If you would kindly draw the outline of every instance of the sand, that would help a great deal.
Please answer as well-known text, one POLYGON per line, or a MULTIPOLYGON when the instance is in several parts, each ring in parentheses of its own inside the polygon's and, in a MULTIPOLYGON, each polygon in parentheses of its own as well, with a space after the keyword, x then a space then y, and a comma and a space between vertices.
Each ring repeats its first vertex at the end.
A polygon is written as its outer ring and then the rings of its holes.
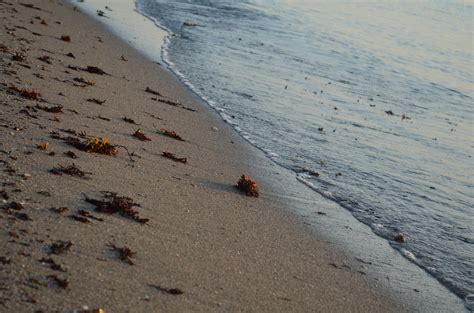
POLYGON ((358 271, 346 265, 342 254, 303 226, 300 220, 280 203, 272 200, 271 185, 263 178, 272 176, 275 165, 261 165, 267 161, 161 66, 149 61, 78 10, 60 1, 33 1, 33 8, 10 0, 0 2, 0 16, 2 22, 0 64, 2 72, 0 90, 0 177, 3 202, 0 212, 0 312, 70 312, 84 308, 94 309, 101 308, 107 312, 267 311, 316 312, 398 312, 410 310, 370 283, 358 271), (140 217, 150 219, 146 224, 122 215, 97 212, 85 198, 104 199, 103 190, 132 198, 140 217), (59 138, 70 136, 84 143, 88 138, 105 137, 112 144, 120 146, 116 156, 84 152, 59 138), (260 191, 260 198, 247 197, 233 186, 243 173, 257 181, 260 191), (62 169, 73 164, 86 173, 84 177, 52 174, 51 169, 62 169), (40 100, 29 100, 10 87, 36 89, 41 93, 40 100), (61 254, 52 254, 51 245, 59 241, 72 242, 61 254), (175 131, 186 141, 180 141, 158 134, 160 127, 175 131), (113 247, 126 247, 135 252, 127 263, 113 247), (162 152, 170 152, 187 160, 186 165, 163 157, 162 152), (99 75, 83 71, 88 66, 98 67, 108 74, 99 75), (142 141, 132 136, 139 128, 152 141, 142 141), (79 209, 93 215, 82 222, 70 216, 80 216, 79 209), (40 109, 55 107, 61 105, 63 113, 50 113, 40 109), (27 60, 13 61, 15 51, 23 53, 27 60), (48 142, 47 150, 39 150, 36 145, 48 142), (145 92, 147 87, 159 92, 160 96, 145 92), (71 151, 79 158, 73 159, 63 153, 71 151), (124 121, 124 117, 135 120, 137 125, 124 121), (106 100, 101 105, 87 99, 106 100), (61 40, 61 36, 70 36, 70 42, 61 40), (62 207, 68 208, 60 214, 57 209, 62 207))

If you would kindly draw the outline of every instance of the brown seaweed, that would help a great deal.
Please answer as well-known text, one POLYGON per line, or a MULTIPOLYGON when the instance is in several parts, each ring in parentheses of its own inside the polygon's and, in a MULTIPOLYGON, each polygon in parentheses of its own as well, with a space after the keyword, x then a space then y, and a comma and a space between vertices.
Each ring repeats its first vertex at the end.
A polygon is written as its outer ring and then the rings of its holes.
POLYGON ((83 71, 99 75, 110 75, 103 70, 98 67, 94 66, 87 66, 87 67, 82 69, 83 71))
POLYGON ((101 105, 107 101, 105 100, 99 100, 95 98, 88 98, 90 99, 86 99, 86 101, 98 104, 99 105, 101 105))
POLYGON ((151 137, 150 139, 144 132, 139 129, 137 130, 136 130, 134 134, 131 135, 137 138, 142 141, 151 141, 151 137))
POLYGON ((49 143, 45 141, 46 142, 43 142, 39 144, 36 145, 36 148, 43 151, 46 151, 48 148, 49 143))
POLYGON ((67 175, 79 177, 84 178, 86 174, 91 174, 93 173, 83 171, 81 170, 73 163, 73 164, 66 166, 59 165, 59 167, 54 168, 49 171, 51 173, 57 175, 67 174, 67 175))
POLYGON ((55 254, 57 255, 62 254, 67 251, 69 250, 72 245, 72 242, 70 241, 65 241, 59 240, 52 244, 51 243, 49 254, 55 254))
POLYGON ((243 175, 242 175, 237 184, 235 187, 239 190, 243 192, 248 196, 253 197, 257 197, 260 195, 259 194, 256 182, 252 181, 250 177, 243 175))
POLYGON ((170 159, 176 162, 179 162, 185 164, 187 163, 187 158, 182 158, 176 157, 173 153, 167 152, 162 152, 162 155, 166 158, 170 159))
POLYGON ((93 86, 95 85, 95 81, 90 81, 85 79, 81 77, 77 77, 73 79, 74 81, 82 83, 86 85, 93 86))
POLYGON ((79 210, 78 213, 80 215, 87 218, 93 219, 99 221, 104 221, 103 219, 95 216, 88 211, 83 210, 79 210))
POLYGON ((177 140, 182 141, 184 142, 185 140, 174 131, 163 128, 161 128, 158 133, 162 134, 163 135, 177 140))
POLYGON ((68 35, 62 35, 60 39, 63 41, 67 42, 71 42, 71 37, 68 35))
POLYGON ((154 288, 161 292, 162 292, 173 295, 180 295, 184 293, 181 289, 177 288, 168 288, 162 287, 158 285, 156 285, 150 284, 149 286, 154 288))
POLYGON ((123 117, 122 120, 126 122, 131 124, 138 125, 135 120, 131 119, 133 118, 123 117))
POLYGON ((120 196, 113 192, 103 192, 105 200, 99 200, 86 197, 85 201, 95 206, 95 211, 100 213, 111 214, 117 213, 127 218, 131 219, 140 223, 147 223, 150 219, 139 217, 139 212, 132 207, 140 207, 140 205, 134 202, 131 198, 120 196))
POLYGON ((38 57, 38 61, 39 60, 48 64, 52 64, 51 59, 49 56, 45 55, 44 56, 38 57))
POLYGON ((21 88, 14 86, 10 86, 9 89, 18 93, 19 93, 19 95, 25 98, 32 100, 39 100, 41 96, 37 89, 33 88, 34 89, 21 88))
POLYGON ((129 248, 125 246, 123 247, 119 247, 113 244, 108 244, 108 246, 112 248, 115 252, 118 252, 120 260, 121 260, 129 264, 130 265, 134 265, 133 261, 131 259, 136 253, 129 248))
POLYGON ((145 92, 151 93, 151 94, 162 97, 162 95, 158 92, 148 87, 146 87, 145 92))
POLYGON ((69 285, 69 281, 66 279, 62 279, 55 275, 49 275, 46 277, 50 279, 54 282, 61 288, 63 289, 67 289, 69 285))
POLYGON ((43 106, 38 104, 34 107, 36 108, 49 113, 63 113, 63 106, 61 105, 57 105, 49 107, 47 106, 43 106))

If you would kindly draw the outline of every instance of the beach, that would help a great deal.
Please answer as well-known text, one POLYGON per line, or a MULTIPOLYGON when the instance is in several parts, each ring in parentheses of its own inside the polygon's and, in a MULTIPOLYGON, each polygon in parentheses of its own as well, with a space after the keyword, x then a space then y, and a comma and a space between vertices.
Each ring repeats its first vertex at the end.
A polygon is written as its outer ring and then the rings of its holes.
POLYGON ((0 14, 4 30, 1 34, 0 159, 3 203, 0 212, 1 233, 0 268, 0 312, 69 312, 98 309, 108 312, 209 312, 217 311, 282 312, 415 312, 414 306, 378 286, 348 260, 347 255, 310 229, 283 202, 275 200, 272 182, 278 181, 278 167, 265 161, 265 155, 250 145, 160 64, 152 62, 83 13, 80 8, 61 1, 21 2, 0 0, 0 14), (250 197, 234 187, 243 173, 257 182, 260 197, 250 197), (100 150, 108 144, 111 150, 100 150))

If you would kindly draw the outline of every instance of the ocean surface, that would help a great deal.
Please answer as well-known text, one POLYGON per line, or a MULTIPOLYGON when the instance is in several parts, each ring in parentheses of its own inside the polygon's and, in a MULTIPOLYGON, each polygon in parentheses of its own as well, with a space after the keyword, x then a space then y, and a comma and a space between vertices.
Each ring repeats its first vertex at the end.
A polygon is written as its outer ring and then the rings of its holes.
POLYGON ((388 240, 392 247, 433 276, 462 299, 474 292, 474 194, 473 190, 474 118, 474 10, 473 3, 440 1, 361 3, 357 2, 279 1, 198 1, 135 0, 138 10, 170 33, 161 54, 164 60, 176 74, 210 105, 247 140, 265 152, 275 162, 295 172, 302 188, 309 187, 348 210, 361 222, 370 226, 375 234, 388 240), (405 243, 394 240, 397 233, 403 234, 405 243))

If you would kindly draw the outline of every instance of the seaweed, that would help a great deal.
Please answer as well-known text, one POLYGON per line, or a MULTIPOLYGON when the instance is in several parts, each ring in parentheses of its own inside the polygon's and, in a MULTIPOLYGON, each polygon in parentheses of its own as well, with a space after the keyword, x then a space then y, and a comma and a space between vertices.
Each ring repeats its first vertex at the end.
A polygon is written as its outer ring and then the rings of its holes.
POLYGON ((48 148, 49 143, 46 141, 44 142, 43 142, 39 144, 36 145, 36 148, 40 150, 46 151, 48 148))
POLYGON ((99 138, 95 137, 95 138, 87 140, 84 145, 85 145, 83 150, 90 153, 96 153, 114 156, 118 154, 118 150, 117 147, 109 143, 105 137, 99 138))
POLYGON ((149 286, 154 288, 161 292, 162 292, 173 295, 180 295, 184 293, 181 289, 177 288, 168 288, 162 287, 158 285, 149 284, 149 286))
POLYGON ((95 98, 88 98, 90 99, 86 99, 86 101, 98 104, 99 105, 101 105, 107 101, 105 100, 99 100, 95 98))
POLYGON ((97 67, 93 66, 87 66, 87 67, 82 69, 83 71, 99 75, 110 75, 103 70, 97 67))
POLYGON ((38 61, 39 60, 48 64, 52 64, 51 59, 49 56, 45 55, 44 56, 38 57, 38 61))
POLYGON ((63 113, 63 106, 61 105, 56 105, 51 107, 45 106, 43 106, 38 104, 34 107, 36 108, 49 113, 63 113))
POLYGON ((151 141, 151 138, 150 138, 143 133, 139 128, 138 130, 136 130, 134 134, 132 136, 136 137, 137 138, 142 141, 151 141))
POLYGON ((134 202, 131 198, 120 196, 113 192, 103 192, 105 200, 100 200, 89 198, 86 195, 85 201, 95 206, 95 211, 100 213, 111 214, 117 213, 124 217, 131 219, 142 224, 147 223, 150 219, 139 217, 138 212, 133 207, 135 206, 140 207, 140 205, 134 202))
POLYGON ((85 217, 82 216, 72 215, 70 217, 75 220, 85 224, 91 224, 91 221, 85 217))
POLYGON ((69 281, 66 279, 62 279, 55 275, 48 275, 47 278, 51 280, 55 283, 61 288, 63 289, 67 289, 69 285, 69 281))
POLYGON ((162 95, 158 92, 148 87, 146 87, 145 92, 151 93, 151 94, 162 97, 162 95))
POLYGON ((33 88, 34 89, 21 88, 14 86, 12 86, 8 88, 11 90, 19 93, 19 95, 25 98, 32 100, 39 100, 41 96, 37 89, 33 88))
POLYGON ((247 196, 252 197, 259 197, 259 194, 256 182, 252 181, 251 178, 245 175, 242 175, 237 184, 235 187, 239 190, 245 193, 247 196))
POLYGON ((83 210, 79 210, 78 213, 79 215, 89 218, 99 221, 104 221, 103 219, 95 216, 88 211, 83 210))
POLYGON ((176 162, 179 162, 185 164, 187 163, 187 158, 182 158, 176 157, 173 153, 167 152, 162 152, 162 155, 166 158, 170 159, 176 162))
POLYGON ((126 122, 131 124, 138 125, 135 120, 131 119, 133 118, 123 117, 122 120, 126 122))
POLYGON ((61 215, 69 209, 67 207, 63 207, 55 208, 57 207, 53 207, 51 208, 50 209, 50 210, 56 213, 61 215))
POLYGON ((59 240, 52 244, 51 243, 49 254, 55 254, 57 255, 62 254, 67 251, 69 250, 72 245, 72 242, 70 241, 65 241, 59 240))
POLYGON ((73 79, 74 81, 82 83, 86 85, 93 86, 95 85, 95 81, 90 81, 85 79, 81 77, 77 77, 73 79))
POLYGON ((62 265, 56 263, 52 258, 44 258, 44 257, 40 259, 39 262, 45 264, 49 264, 50 268, 56 271, 65 272, 67 271, 61 266, 62 265))
POLYGON ((9 210, 19 211, 24 209, 25 208, 24 205, 18 202, 13 201, 3 206, 2 209, 4 210, 11 211, 9 210))
POLYGON ((12 57, 13 60, 19 62, 26 62, 27 60, 27 55, 21 52, 15 52, 12 57))
POLYGON ((155 99, 156 101, 167 104, 173 106, 181 108, 185 110, 187 110, 192 112, 196 112, 196 110, 191 108, 187 107, 180 103, 175 101, 164 99, 155 99))
POLYGON ((71 37, 68 35, 62 35, 60 39, 63 41, 67 42, 71 42, 71 37))
POLYGON ((130 265, 134 265, 133 261, 130 259, 137 253, 135 252, 134 252, 129 248, 125 246, 123 247, 119 247, 113 244, 109 243, 108 246, 112 248, 112 250, 119 253, 119 259, 129 264, 130 265))
POLYGON ((71 58, 76 58, 74 54, 70 52, 65 55, 71 58))
POLYGON ((65 155, 73 159, 77 159, 78 157, 73 151, 69 150, 69 151, 62 153, 65 155))
POLYGON ((73 163, 73 164, 66 166, 59 165, 59 167, 54 168, 49 171, 51 173, 57 175, 67 174, 67 175, 79 177, 84 178, 86 174, 91 174, 93 173, 83 171, 81 170, 73 163))
POLYGON ((174 131, 163 128, 161 128, 158 133, 159 133, 165 136, 170 137, 177 140, 182 141, 184 142, 185 140, 174 131))
POLYGON ((404 237, 403 233, 399 232, 394 236, 394 240, 397 242, 401 243, 405 243, 406 242, 405 235, 404 237))

